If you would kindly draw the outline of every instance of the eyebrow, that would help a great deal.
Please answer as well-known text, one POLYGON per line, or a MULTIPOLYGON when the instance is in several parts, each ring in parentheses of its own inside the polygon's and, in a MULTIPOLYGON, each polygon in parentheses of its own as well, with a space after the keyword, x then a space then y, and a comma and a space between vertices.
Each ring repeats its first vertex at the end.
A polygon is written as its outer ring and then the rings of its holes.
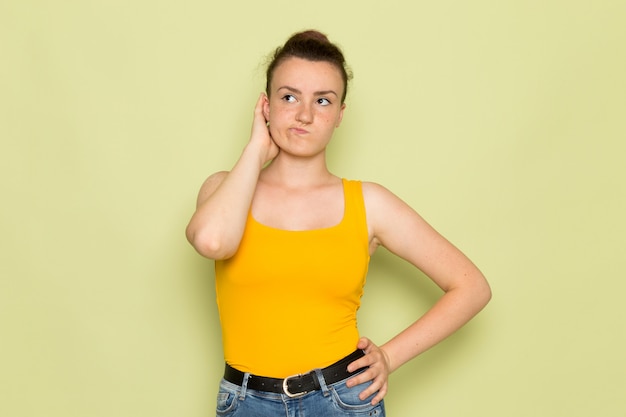
MULTIPOLYGON (((318 91, 314 92, 314 95, 318 96, 323 95, 327 95, 332 94, 336 96, 337 97, 339 97, 337 93, 335 91, 331 90, 321 90, 323 91, 318 91)), ((302 94, 303 93, 299 90, 295 88, 288 86, 281 86, 276 90, 277 92, 281 90, 281 89, 285 89, 291 92, 298 94, 302 94)))

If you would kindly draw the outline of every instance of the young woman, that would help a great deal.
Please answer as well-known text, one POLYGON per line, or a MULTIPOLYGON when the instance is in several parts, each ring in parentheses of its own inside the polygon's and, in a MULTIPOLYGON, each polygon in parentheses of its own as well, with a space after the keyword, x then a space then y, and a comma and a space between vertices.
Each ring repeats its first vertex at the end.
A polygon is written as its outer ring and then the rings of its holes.
POLYGON ((201 187, 195 211, 186 230, 188 240, 201 255, 215 260, 217 298, 220 315, 226 368, 218 396, 217 413, 221 416, 265 416, 292 415, 307 416, 383 416, 388 374, 453 333, 480 311, 491 297, 489 285, 477 267, 397 196, 376 183, 345 180, 330 173, 326 164, 326 147, 343 118, 349 77, 342 51, 319 32, 309 31, 294 34, 283 46, 277 49, 267 70, 267 87, 256 103, 250 140, 231 171, 212 174, 201 187), (385 344, 379 346, 357 333, 356 318, 370 257, 380 245, 419 268, 445 292, 426 314, 385 344))

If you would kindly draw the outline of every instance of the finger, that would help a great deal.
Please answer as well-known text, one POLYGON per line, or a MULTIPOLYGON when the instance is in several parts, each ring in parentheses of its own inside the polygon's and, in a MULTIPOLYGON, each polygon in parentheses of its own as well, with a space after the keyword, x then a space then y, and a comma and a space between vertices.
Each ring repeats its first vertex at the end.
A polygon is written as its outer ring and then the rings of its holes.
POLYGON ((372 381, 376 379, 380 374, 375 369, 369 368, 364 371, 347 380, 346 383, 348 387, 352 387, 372 381))
POLYGON ((382 381, 374 380, 371 384, 364 389, 359 395, 360 400, 365 400, 370 397, 375 396, 372 400, 376 399, 379 401, 385 395, 386 391, 386 382, 382 381), (380 394, 382 390, 382 397, 380 394))
POLYGON ((255 116, 259 114, 262 108, 263 102, 263 94, 260 94, 255 105, 254 112, 255 116))
POLYGON ((365 356, 363 357, 358 359, 352 362, 348 365, 348 372, 354 372, 362 368, 369 366, 369 362, 368 358, 365 356))
POLYGON ((352 362, 348 366, 348 371, 353 372, 359 369, 370 365, 373 362, 368 358, 367 351, 368 348, 373 345, 369 339, 362 337, 357 344, 357 348, 361 350, 365 351, 365 356, 362 357, 352 362))
POLYGON ((263 108, 267 100, 267 95, 266 97, 265 93, 261 93, 257 101, 255 106, 254 113, 255 118, 259 119, 263 119, 264 124, 266 122, 264 113, 263 108))
POLYGON ((361 337, 358 342, 357 344, 357 348, 363 350, 365 350, 372 345, 372 344, 371 340, 365 337, 361 337))
POLYGON ((254 116, 252 126, 252 132, 257 134, 264 135, 268 132, 267 125, 267 121, 265 117, 263 109, 266 98, 265 94, 261 94, 256 104, 254 112, 254 116))
POLYGON ((373 405, 377 405, 379 402, 383 400, 387 392, 387 388, 386 383, 378 392, 376 396, 372 399, 371 404, 373 405))
POLYGON ((358 374, 358 375, 348 379, 346 382, 346 386, 350 388, 354 387, 371 379, 367 379, 367 375, 363 375, 367 372, 365 372, 358 374))
POLYGON ((348 371, 352 372, 356 371, 361 368, 368 367, 376 366, 378 364, 384 364, 385 358, 381 351, 371 351, 366 353, 366 355, 352 362, 348 366, 348 371))

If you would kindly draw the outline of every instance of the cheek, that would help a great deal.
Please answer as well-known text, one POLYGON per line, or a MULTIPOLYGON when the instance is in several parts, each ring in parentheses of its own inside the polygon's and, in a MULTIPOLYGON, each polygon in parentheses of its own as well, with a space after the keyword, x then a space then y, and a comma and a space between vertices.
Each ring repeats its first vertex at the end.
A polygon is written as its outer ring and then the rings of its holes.
POLYGON ((273 107, 269 113, 269 117, 268 119, 270 123, 278 124, 285 121, 286 120, 293 116, 290 115, 288 110, 281 107, 273 107))
POLYGON ((320 117, 320 118, 323 122, 323 124, 330 128, 334 129, 339 123, 340 120, 337 114, 325 114, 320 117))

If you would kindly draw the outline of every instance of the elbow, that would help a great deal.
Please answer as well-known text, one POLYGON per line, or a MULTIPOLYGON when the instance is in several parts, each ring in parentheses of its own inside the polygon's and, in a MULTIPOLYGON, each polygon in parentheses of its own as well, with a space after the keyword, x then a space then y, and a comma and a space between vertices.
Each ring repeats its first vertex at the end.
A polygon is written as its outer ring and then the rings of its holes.
POLYGON ((492 291, 490 286, 484 277, 481 281, 482 281, 476 290, 476 297, 477 301, 481 304, 481 309, 488 304, 492 297, 492 291))
POLYGON ((479 312, 488 304, 492 297, 492 292, 489 284, 483 275, 483 274, 477 271, 478 272, 465 278, 468 278, 462 282, 459 287, 449 289, 451 290, 460 291, 465 299, 469 308, 473 311, 473 315, 479 312))
POLYGON ((199 254, 209 259, 218 260, 226 259, 232 257, 236 251, 231 249, 218 237, 216 235, 205 232, 194 230, 193 231, 189 226, 186 231, 186 237, 189 242, 199 254))

